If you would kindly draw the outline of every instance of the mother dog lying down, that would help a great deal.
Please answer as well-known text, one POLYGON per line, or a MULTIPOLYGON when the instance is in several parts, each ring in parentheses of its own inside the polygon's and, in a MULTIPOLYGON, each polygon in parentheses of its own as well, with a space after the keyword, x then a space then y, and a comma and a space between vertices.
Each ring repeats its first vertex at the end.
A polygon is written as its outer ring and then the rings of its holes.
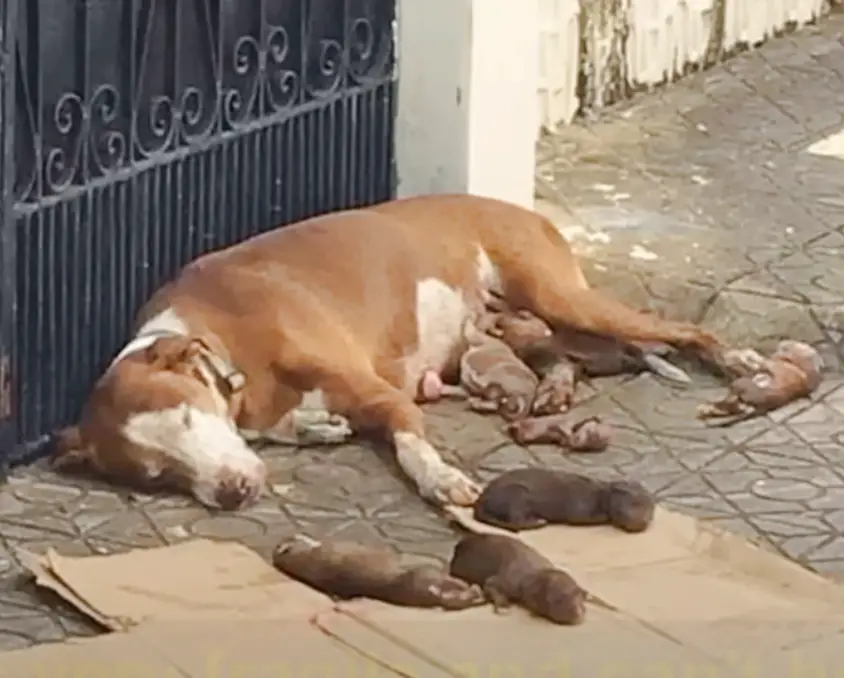
POLYGON ((718 339, 693 324, 669 321, 630 309, 590 289, 566 241, 547 220, 523 208, 490 199, 464 195, 438 195, 396 200, 373 207, 322 216, 269 232, 195 260, 152 296, 139 313, 134 336, 95 385, 78 424, 53 435, 53 459, 58 467, 79 466, 112 481, 145 489, 190 492, 204 505, 232 510, 249 504, 260 494, 267 478, 263 461, 246 443, 262 439, 286 444, 337 443, 361 428, 378 428, 394 445, 399 465, 426 499, 469 506, 478 496, 478 487, 459 470, 445 463, 426 438, 423 414, 416 403, 419 379, 430 370, 450 380, 463 350, 464 328, 480 314, 490 290, 557 326, 568 325, 629 340, 658 340, 711 355, 720 350, 718 339))

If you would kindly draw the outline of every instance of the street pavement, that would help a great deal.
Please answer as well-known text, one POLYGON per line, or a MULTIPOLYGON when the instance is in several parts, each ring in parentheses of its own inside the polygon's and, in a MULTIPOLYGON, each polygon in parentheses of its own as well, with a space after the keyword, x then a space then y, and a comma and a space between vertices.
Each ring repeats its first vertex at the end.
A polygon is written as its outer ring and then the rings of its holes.
MULTIPOLYGON (((567 455, 549 446, 520 447, 508 441, 497 420, 470 413, 455 402, 428 407, 432 439, 450 459, 482 480, 511 467, 534 465, 637 478, 654 491, 663 504, 733 531, 833 578, 844 573, 844 446, 844 380, 840 372, 844 313, 844 143, 836 150, 836 136, 844 127, 844 17, 834 16, 820 25, 774 41, 656 93, 644 94, 611 112, 542 138, 536 178, 542 206, 569 235, 585 260, 589 279, 629 302, 705 323, 732 343, 766 348, 786 335, 816 343, 827 360, 827 378, 815 398, 730 429, 709 429, 694 419, 695 405, 721 391, 714 380, 696 372, 692 387, 670 387, 649 376, 603 380, 582 390, 582 412, 600 414, 617 429, 613 447, 601 454, 567 455)), ((273 493, 247 512, 213 515, 186 499, 142 496, 81 480, 70 480, 38 467, 18 472, 0 492, 0 651, 96 632, 84 618, 33 588, 23 577, 13 549, 43 550, 52 547, 69 554, 105 553, 176 542, 196 536, 239 540, 266 555, 277 542, 295 532, 389 544, 412 559, 438 562, 449 554, 456 535, 439 514, 419 500, 401 479, 387 450, 357 444, 328 449, 266 449, 273 493)))

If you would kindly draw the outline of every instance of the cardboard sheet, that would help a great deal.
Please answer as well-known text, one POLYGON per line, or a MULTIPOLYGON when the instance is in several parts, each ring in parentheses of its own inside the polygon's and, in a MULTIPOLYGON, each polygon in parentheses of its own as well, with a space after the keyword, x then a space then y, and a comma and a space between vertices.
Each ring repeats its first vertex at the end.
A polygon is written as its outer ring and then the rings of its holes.
POLYGON ((726 675, 723 667, 696 648, 686 647, 648 629, 621 614, 599 608, 590 609, 586 624, 563 627, 538 619, 515 607, 504 614, 495 614, 490 607, 481 607, 454 613, 429 610, 404 610, 372 602, 356 601, 340 606, 347 619, 338 614, 317 616, 317 624, 326 631, 353 642, 364 642, 361 627, 374 636, 378 634, 392 641, 390 646, 368 642, 374 653, 398 646, 407 647, 403 663, 395 656, 376 655, 378 660, 412 675, 476 678, 491 676, 638 676, 726 675), (423 661, 440 672, 413 673, 417 663, 423 661), (702 673, 688 672, 690 667, 706 667, 702 673))
MULTIPOLYGON (((366 600, 340 604, 282 575, 250 549, 238 544, 197 540, 166 548, 138 550, 119 555, 78 558, 18 552, 40 586, 51 589, 114 633, 96 638, 2 654, 2 678, 30 678, 67 675, 82 678, 267 678, 278 676, 409 676, 470 678, 485 675, 654 675, 653 658, 659 658, 659 674, 734 675, 720 660, 726 655, 753 662, 779 661, 796 646, 839 635, 844 627, 844 594, 841 587, 743 539, 712 529, 692 518, 660 509, 650 530, 635 536, 609 528, 545 527, 519 536, 573 574, 589 591, 617 610, 591 604, 584 625, 564 628, 532 617, 518 609, 496 616, 489 606, 458 612, 401 608, 366 600)), ((477 532, 499 531, 475 522, 468 511, 453 509, 449 515, 464 527, 477 532)))
POLYGON ((191 623, 149 622, 128 633, 115 633, 83 641, 39 646, 31 649, 3 653, 0 657, 3 678, 235 678, 279 678, 285 676, 357 676, 395 678, 400 674, 368 658, 353 648, 322 632, 312 624, 291 620, 287 621, 245 622, 214 621, 191 623))
MULTIPOLYGON (((713 577, 732 580, 777 597, 793 600, 812 601, 844 609, 844 587, 808 570, 796 563, 736 535, 726 532, 687 515, 657 507, 653 524, 645 533, 629 534, 608 526, 573 527, 569 526, 551 526, 518 533, 518 537, 576 576, 588 580, 640 576, 681 569, 691 572, 704 570, 713 577)), ((446 512, 455 523, 472 532, 514 534, 473 520, 471 509, 451 507, 446 512)), ((632 581, 627 588, 633 591, 642 590, 632 581)))
MULTIPOLYGON (((321 631, 314 621, 319 613, 335 614, 332 600, 284 576, 247 547, 234 543, 196 540, 169 547, 141 550, 110 556, 66 557, 51 551, 42 556, 23 551, 17 553, 39 585, 52 590, 106 628, 117 632, 89 639, 5 653, 0 658, 3 678, 43 678, 47 676, 74 676, 80 678, 235 678, 266 678, 278 676, 402 676, 366 654, 372 649, 361 648, 321 631)), ((391 644, 386 638, 369 638, 376 646, 391 644)), ((390 655, 389 649, 374 653, 390 655)))
POLYGON ((240 620, 307 618, 333 605, 330 599, 284 576, 249 548, 236 543, 225 543, 199 539, 168 547, 135 550, 122 554, 106 556, 74 557, 62 556, 51 550, 42 556, 20 551, 18 555, 23 563, 34 575, 38 585, 51 589, 106 628, 115 631, 125 631, 146 621, 183 621, 195 619, 206 621, 215 619, 240 620))

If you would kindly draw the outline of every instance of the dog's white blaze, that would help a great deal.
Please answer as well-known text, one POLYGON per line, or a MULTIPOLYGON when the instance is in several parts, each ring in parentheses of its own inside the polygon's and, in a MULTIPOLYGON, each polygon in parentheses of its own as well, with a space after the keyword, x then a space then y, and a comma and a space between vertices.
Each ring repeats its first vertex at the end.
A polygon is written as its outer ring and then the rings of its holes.
POLYGON ((141 326, 133 339, 126 344, 112 361, 112 365, 130 354, 151 346, 159 337, 157 333, 166 332, 185 336, 189 334, 189 328, 179 315, 172 308, 168 308, 150 319, 141 326))
POLYGON ((215 494, 219 481, 219 474, 224 471, 242 475, 250 485, 263 485, 266 477, 266 468, 263 462, 238 434, 228 418, 199 410, 185 403, 173 408, 141 412, 131 415, 124 424, 123 433, 126 439, 137 445, 157 450, 192 469, 195 475, 194 490, 197 499, 209 506, 216 506, 215 494))

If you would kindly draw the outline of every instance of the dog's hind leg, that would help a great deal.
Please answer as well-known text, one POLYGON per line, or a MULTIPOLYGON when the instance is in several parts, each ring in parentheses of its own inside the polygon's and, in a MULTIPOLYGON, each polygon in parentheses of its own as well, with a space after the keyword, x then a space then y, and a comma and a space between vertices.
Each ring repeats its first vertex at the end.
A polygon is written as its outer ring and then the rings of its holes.
POLYGON ((716 336, 693 323, 668 320, 651 313, 636 310, 588 287, 582 274, 575 275, 571 267, 579 268, 562 236, 550 225, 539 237, 546 241, 531 249, 531 257, 502 257, 496 262, 508 302, 513 306, 526 308, 553 326, 570 327, 627 341, 658 341, 679 347, 690 348, 715 361, 719 362, 722 346, 716 336))

